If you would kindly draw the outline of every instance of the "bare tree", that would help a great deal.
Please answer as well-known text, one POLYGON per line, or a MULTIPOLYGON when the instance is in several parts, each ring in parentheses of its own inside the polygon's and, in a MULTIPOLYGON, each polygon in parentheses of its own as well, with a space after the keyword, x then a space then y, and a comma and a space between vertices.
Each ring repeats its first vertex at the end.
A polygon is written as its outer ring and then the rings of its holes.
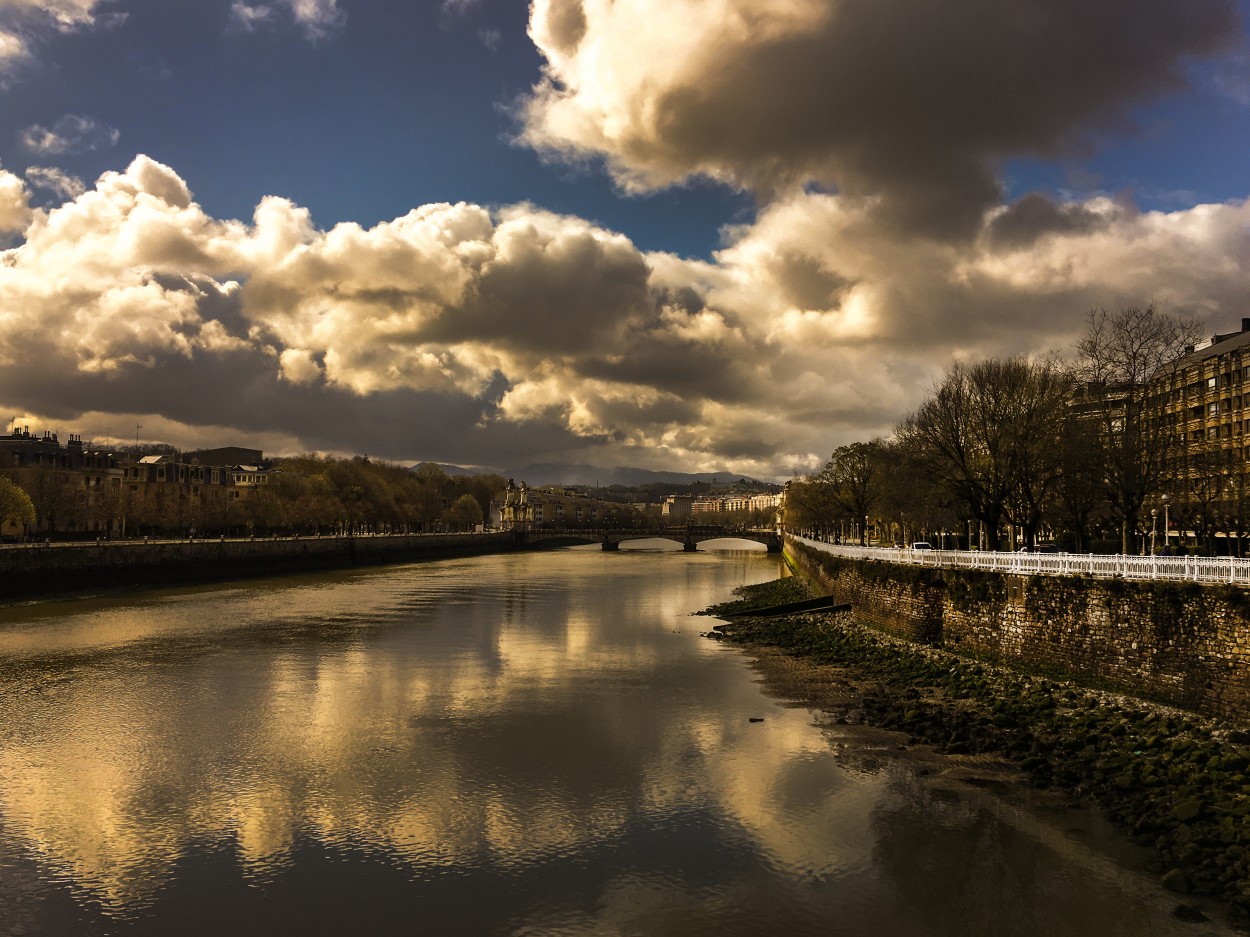
POLYGON ((796 478, 789 483, 786 490, 784 522, 787 528, 812 534, 821 539, 828 537, 835 519, 837 507, 833 497, 833 485, 823 470, 800 479, 796 478))
POLYGON ((1051 501, 1051 521, 1056 528, 1066 528, 1071 538, 1071 550, 1083 553, 1088 547, 1093 521, 1105 513, 1105 502, 1102 442, 1098 421, 1084 418, 1074 410, 1069 409, 1058 449, 1062 467, 1051 501))
POLYGON ((1150 419, 1147 404, 1150 383, 1176 363, 1196 342, 1201 325, 1189 317, 1168 315, 1151 305, 1144 308, 1130 307, 1112 314, 1102 309, 1089 313, 1086 334, 1078 343, 1077 375, 1083 383, 1080 408, 1099 423, 1104 459, 1103 466, 1106 495, 1121 530, 1122 551, 1129 552, 1129 531, 1135 527, 1145 501, 1160 490, 1167 450, 1172 441, 1172 430, 1165 420, 1150 419))
POLYGON ((828 495, 834 507, 854 524, 861 524, 861 543, 867 544, 867 535, 864 520, 876 507, 884 489, 886 477, 886 446, 878 439, 865 443, 859 442, 839 447, 819 474, 820 480, 829 485, 828 495))
POLYGON ((1062 443, 1068 414, 1071 382, 1068 374, 1049 364, 1027 364, 1018 360, 999 370, 999 391, 1007 408, 1004 416, 1015 434, 1009 451, 1015 460, 1012 470, 1012 483, 1006 503, 1010 519, 1023 530, 1025 544, 1034 547, 1045 507, 1058 487, 1065 468, 1062 443))
POLYGON ((1022 358, 953 365, 925 403, 899 426, 898 437, 908 453, 956 499, 967 504, 973 517, 983 523, 995 548, 1004 518, 1022 524, 1030 540, 1034 537, 1044 503, 1062 471, 1058 452, 1068 384, 1065 377, 1050 365, 1032 363, 1022 358))

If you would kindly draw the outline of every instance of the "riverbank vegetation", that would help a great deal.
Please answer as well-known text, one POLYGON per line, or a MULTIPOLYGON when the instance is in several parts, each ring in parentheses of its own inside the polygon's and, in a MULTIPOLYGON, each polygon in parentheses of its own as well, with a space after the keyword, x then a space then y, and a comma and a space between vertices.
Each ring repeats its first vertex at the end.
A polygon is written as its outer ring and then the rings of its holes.
POLYGON ((310 533, 336 531, 409 532, 470 529, 489 515, 491 499, 504 487, 506 480, 496 475, 452 476, 433 463, 424 463, 413 469, 365 458, 341 459, 308 455, 273 460, 269 482, 250 493, 242 505, 242 520, 250 529, 265 533, 310 533))
POLYGON ((765 608, 813 598, 815 594, 803 579, 797 576, 788 576, 762 583, 736 587, 732 593, 739 598, 714 605, 699 613, 714 616, 720 616, 736 614, 746 611, 765 608))
MULTIPOLYGON (((507 483, 499 475, 450 475, 433 462, 411 468, 362 457, 348 458, 307 455, 271 459, 265 483, 189 497, 188 485, 86 486, 73 474, 51 469, 24 472, 11 483, 26 494, 24 522, 29 527, 36 515, 61 536, 96 536, 88 531, 112 528, 126 536, 213 536, 354 533, 404 533, 469 530, 489 516, 490 502, 507 483), (85 518, 88 524, 66 531, 60 518, 85 518)), ((0 476, 0 510, 6 510, 2 486, 11 482, 0 476)))
MULTIPOLYGON (((1198 329, 1192 321, 1147 308, 1093 313, 1069 360, 993 359, 952 365, 918 408, 898 424, 890 437, 840 446, 821 470, 791 483, 786 504, 786 526, 828 539, 888 544, 927 541, 938 547, 1013 549, 1053 540, 1059 549, 1077 552, 1139 552, 1183 549, 1244 554, 1250 529, 1250 490, 1239 449, 1226 442, 1236 424, 1211 431, 1185 431, 1193 407, 1178 411, 1179 391, 1169 390, 1169 375, 1193 348, 1198 329)), ((1216 400, 1197 408, 1201 417, 1208 405, 1233 410, 1233 398, 1226 403, 1216 400)))
POLYGON ((850 720, 901 731, 948 754, 989 754, 1007 757, 1038 787, 1065 790, 1095 803, 1136 840, 1153 850, 1163 883, 1173 890, 1227 901, 1232 921, 1250 927, 1250 733, 1206 722, 1193 715, 1084 688, 1060 680, 1006 670, 883 635, 855 622, 850 615, 806 613, 765 619, 740 619, 715 629, 725 638, 742 644, 777 648, 846 673, 859 689, 857 706, 845 716, 850 720))

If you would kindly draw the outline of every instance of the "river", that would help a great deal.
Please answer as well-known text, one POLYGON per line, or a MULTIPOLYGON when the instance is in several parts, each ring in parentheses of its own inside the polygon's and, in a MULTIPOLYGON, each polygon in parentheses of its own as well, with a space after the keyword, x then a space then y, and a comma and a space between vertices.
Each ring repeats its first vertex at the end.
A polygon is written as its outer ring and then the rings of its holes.
POLYGON ((699 637, 715 620, 689 616, 741 585, 782 575, 780 558, 758 551, 631 549, 574 548, 0 608, 0 935, 560 935, 937 937, 941 935, 1150 935, 1226 933, 1217 924, 1183 924, 1169 914, 1178 901, 1131 867, 1139 858, 1086 811, 944 780, 898 751, 898 740, 829 721, 769 695, 744 652, 699 637))

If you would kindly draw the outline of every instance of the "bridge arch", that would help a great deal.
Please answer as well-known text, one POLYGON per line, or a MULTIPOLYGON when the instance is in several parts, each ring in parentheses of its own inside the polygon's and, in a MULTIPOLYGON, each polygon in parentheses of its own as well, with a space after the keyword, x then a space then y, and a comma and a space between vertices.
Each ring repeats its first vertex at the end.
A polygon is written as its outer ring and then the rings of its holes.
POLYGON ((745 541, 763 544, 769 552, 780 552, 782 548, 780 535, 774 530, 744 529, 732 529, 711 525, 687 525, 682 527, 662 527, 639 529, 590 529, 580 530, 558 529, 515 529, 518 543, 533 546, 558 546, 599 542, 605 550, 617 550, 622 542, 650 539, 668 540, 681 544, 686 551, 696 551, 699 544, 711 541, 745 541))
POLYGON ((716 537, 705 540, 699 542, 700 547, 706 547, 711 549, 736 550, 758 547, 764 550, 768 550, 768 544, 756 539, 727 534, 721 537, 716 537))

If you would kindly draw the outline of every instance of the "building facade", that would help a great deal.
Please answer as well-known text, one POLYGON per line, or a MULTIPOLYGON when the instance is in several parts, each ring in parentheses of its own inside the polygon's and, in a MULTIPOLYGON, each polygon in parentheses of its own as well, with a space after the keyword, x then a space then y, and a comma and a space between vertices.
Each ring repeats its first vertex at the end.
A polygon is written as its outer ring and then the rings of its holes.
MULTIPOLYGON (((216 450, 220 452, 240 452, 259 457, 256 465, 207 464, 171 453, 136 457, 111 450, 87 447, 76 434, 62 442, 55 433, 32 434, 28 427, 15 427, 9 435, 0 437, 0 471, 27 492, 36 510, 36 524, 26 534, 69 537, 130 536, 141 532, 190 534, 199 531, 237 530, 246 520, 242 503, 250 491, 268 481, 268 471, 258 450, 216 450)), ((13 531, 4 529, 5 536, 14 537, 13 531)))
POLYGON ((1237 332, 1217 334, 1199 343, 1149 386, 1145 406, 1162 457, 1162 492, 1152 510, 1185 529, 1241 533, 1250 527, 1250 318, 1244 318, 1237 332))
POLYGON ((492 522, 503 528, 583 529, 610 526, 632 526, 637 520, 637 514, 630 505, 601 500, 566 489, 553 487, 531 488, 523 481, 518 485, 510 478, 505 490, 496 501, 499 510, 492 510, 492 522))

